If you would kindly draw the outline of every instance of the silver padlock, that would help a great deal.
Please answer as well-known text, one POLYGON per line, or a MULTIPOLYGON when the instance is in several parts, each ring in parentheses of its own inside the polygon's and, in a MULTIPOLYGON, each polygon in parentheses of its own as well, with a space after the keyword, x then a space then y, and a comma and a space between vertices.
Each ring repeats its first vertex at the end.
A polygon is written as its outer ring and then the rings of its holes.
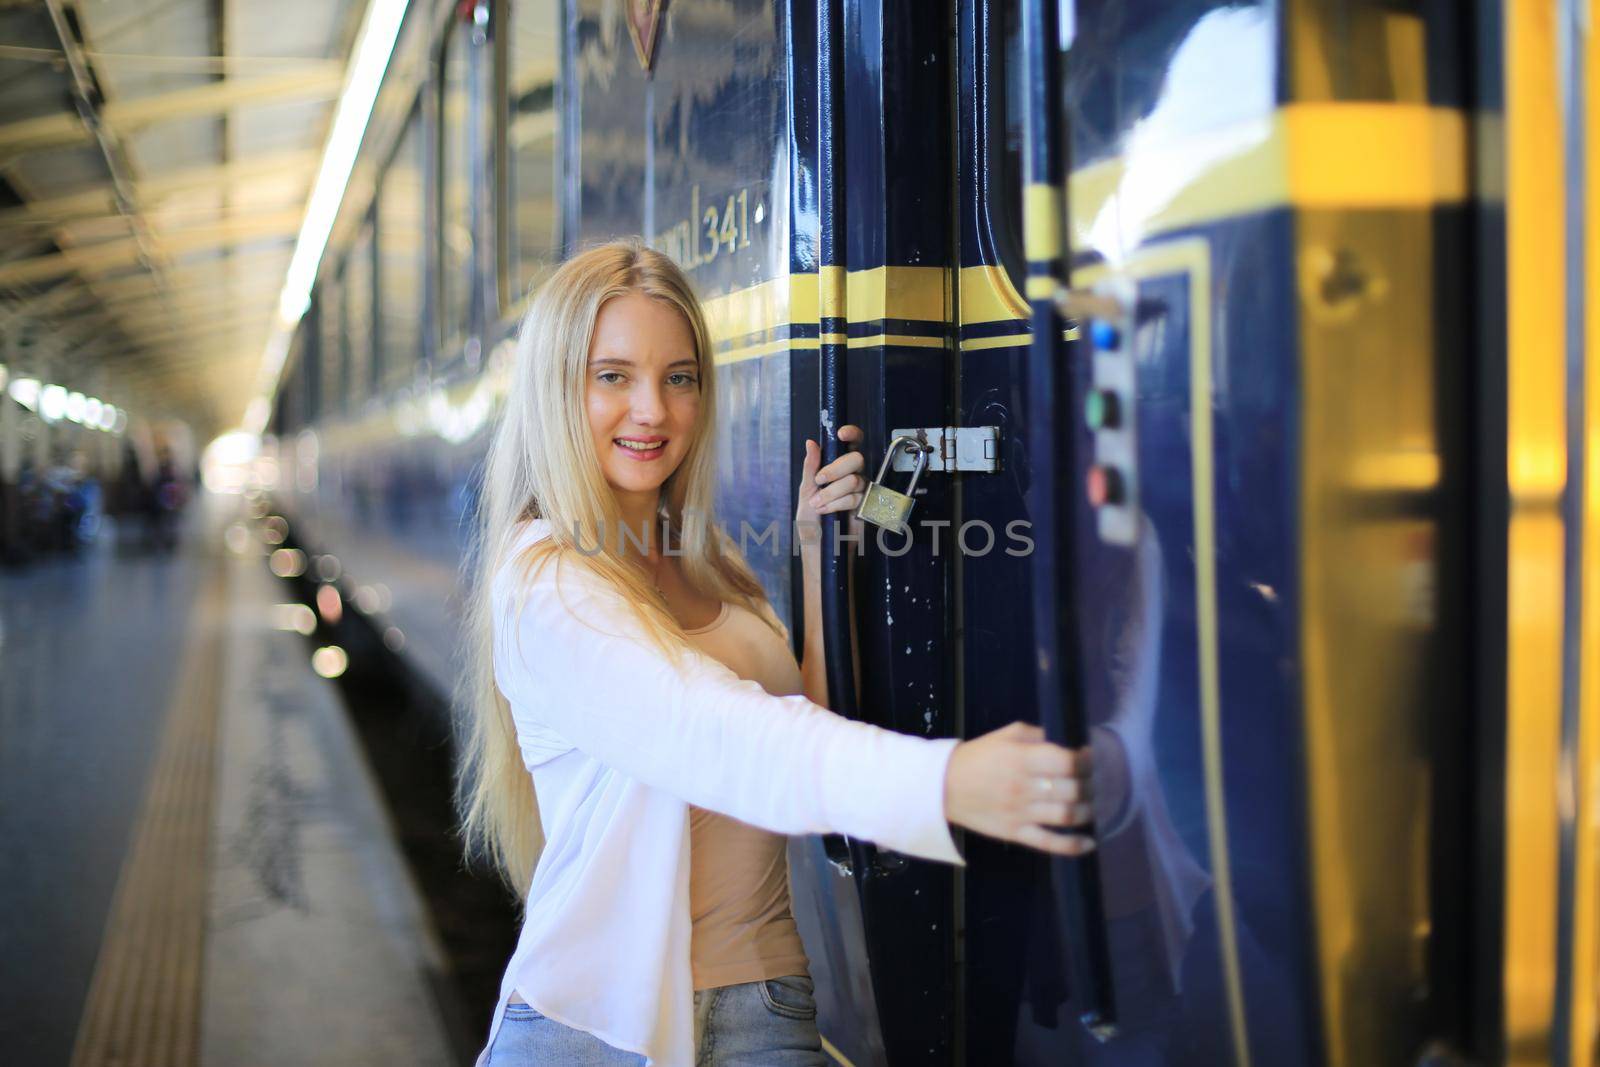
POLYGON ((906 524, 915 502, 913 496, 919 477, 928 464, 928 450, 913 437, 902 435, 892 439, 876 477, 866 488, 863 500, 856 512, 856 518, 900 534, 908 532, 906 524), (906 493, 901 493, 884 487, 881 482, 890 469, 896 453, 902 447, 910 449, 917 458, 906 493))

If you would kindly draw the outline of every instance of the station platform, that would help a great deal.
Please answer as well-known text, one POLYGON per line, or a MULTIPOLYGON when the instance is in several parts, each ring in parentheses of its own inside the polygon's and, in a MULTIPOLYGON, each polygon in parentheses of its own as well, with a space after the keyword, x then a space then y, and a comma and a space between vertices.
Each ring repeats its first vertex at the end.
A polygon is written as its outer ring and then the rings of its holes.
POLYGON ((311 647, 299 633, 279 628, 286 589, 266 569, 266 547, 238 533, 238 499, 203 495, 195 500, 176 551, 155 555, 121 542, 113 529, 79 559, 43 561, 25 572, 0 574, 0 868, 0 953, 0 1060, 10 1065, 90 1065, 447 1064, 463 1060, 462 1036, 445 999, 447 962, 362 749, 334 685, 311 669, 311 647))

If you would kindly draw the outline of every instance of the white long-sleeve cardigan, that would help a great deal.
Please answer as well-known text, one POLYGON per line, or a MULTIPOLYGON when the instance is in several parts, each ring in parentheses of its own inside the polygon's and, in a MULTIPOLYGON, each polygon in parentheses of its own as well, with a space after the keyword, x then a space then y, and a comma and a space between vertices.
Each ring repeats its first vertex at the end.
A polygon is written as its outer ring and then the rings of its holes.
MULTIPOLYGON (((493 581, 494 664, 497 683, 510 704, 524 763, 533 776, 546 845, 535 869, 519 943, 507 968, 488 1041, 491 1046, 512 991, 550 1019, 585 1031, 664 1067, 690 1067, 694 1061, 689 896, 689 804, 710 809, 781 834, 844 832, 914 856, 962 864, 943 813, 944 777, 955 739, 926 740, 845 719, 800 696, 775 697, 705 654, 692 650, 678 668, 650 643, 632 610, 613 587, 574 561, 545 566, 521 588, 515 552, 493 581)), ((536 519, 520 531, 519 552, 549 534, 548 524, 536 519)))

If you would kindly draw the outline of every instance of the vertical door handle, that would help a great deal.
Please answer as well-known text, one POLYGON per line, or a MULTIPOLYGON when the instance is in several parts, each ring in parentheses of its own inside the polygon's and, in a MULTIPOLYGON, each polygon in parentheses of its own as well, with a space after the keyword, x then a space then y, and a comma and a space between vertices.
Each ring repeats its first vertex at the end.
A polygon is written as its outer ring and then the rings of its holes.
MULTIPOLYGON (((1066 280, 1066 145, 1061 112, 1058 0, 1023 0, 1022 26, 1027 66, 1024 221, 1032 336, 1029 364, 1029 449, 1031 476, 1028 496, 1036 544, 1032 593, 1040 719, 1049 740, 1078 749, 1088 743, 1075 591, 1075 526, 1071 499, 1064 499, 1061 488, 1076 483, 1075 433, 1071 421, 1071 381, 1065 362, 1064 324, 1053 299, 1066 280)), ((1116 1011, 1097 851, 1078 858, 1051 857, 1053 892, 1067 934, 1072 996, 1079 1005, 1082 1024, 1099 1040, 1108 1040, 1116 1032, 1116 1011)))
MULTIPOLYGON (((817 7, 818 50, 817 65, 818 85, 819 295, 819 433, 822 467, 839 458, 842 448, 833 429, 848 422, 844 333, 847 320, 846 281, 844 118, 842 95, 844 45, 842 0, 819 0, 817 7)), ((839 524, 849 522, 849 515, 836 512, 821 515, 820 577, 823 639, 829 707, 846 718, 859 718, 850 630, 849 565, 833 547, 839 545, 839 524)), ((834 834, 823 838, 827 859, 841 874, 866 876, 878 866, 875 848, 869 843, 834 834)))

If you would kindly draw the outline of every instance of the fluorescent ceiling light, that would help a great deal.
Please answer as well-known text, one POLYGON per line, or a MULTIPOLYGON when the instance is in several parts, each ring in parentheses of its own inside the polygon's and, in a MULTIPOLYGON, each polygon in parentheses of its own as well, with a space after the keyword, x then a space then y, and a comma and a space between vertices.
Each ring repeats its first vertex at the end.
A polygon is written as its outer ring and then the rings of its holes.
MULTIPOLYGON (((112 405, 56 384, 46 384, 35 378, 25 377, 11 379, 7 385, 4 377, 0 377, 0 395, 7 395, 25 408, 36 413, 48 422, 56 422, 64 418, 90 428, 111 431, 119 417, 126 426, 126 417, 112 405)), ((4 366, 0 364, 0 374, 4 373, 4 366)))
POLYGON ((9 389, 9 395, 18 403, 30 411, 37 411, 41 383, 38 379, 30 378, 19 378, 10 382, 9 389))
POLYGON ((265 349, 257 394, 245 412, 246 431, 260 434, 265 429, 281 369, 287 355, 290 338, 309 305, 310 294, 346 189, 408 6, 408 0, 371 0, 357 37, 348 71, 280 296, 277 317, 265 349))
POLYGON ((65 414, 67 406, 67 392, 64 387, 54 384, 46 384, 39 394, 38 414, 47 422, 57 422, 65 414))

